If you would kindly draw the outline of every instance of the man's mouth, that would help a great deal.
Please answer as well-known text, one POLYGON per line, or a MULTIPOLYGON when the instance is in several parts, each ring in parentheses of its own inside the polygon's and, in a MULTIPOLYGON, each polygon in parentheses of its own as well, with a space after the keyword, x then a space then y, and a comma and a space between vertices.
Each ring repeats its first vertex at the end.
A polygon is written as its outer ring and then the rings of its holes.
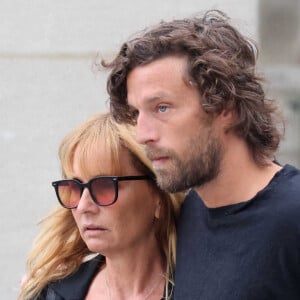
POLYGON ((168 159, 168 157, 166 156, 162 156, 160 157, 156 157, 152 159, 150 159, 152 163, 154 169, 157 168, 161 167, 165 164, 168 159))

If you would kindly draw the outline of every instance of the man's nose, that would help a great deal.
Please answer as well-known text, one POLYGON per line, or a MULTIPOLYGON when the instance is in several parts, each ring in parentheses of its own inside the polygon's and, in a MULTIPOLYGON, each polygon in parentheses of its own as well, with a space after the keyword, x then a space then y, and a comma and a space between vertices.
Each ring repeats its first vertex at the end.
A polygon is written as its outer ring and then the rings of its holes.
POLYGON ((146 114, 144 114, 140 112, 137 118, 136 123, 136 138, 138 143, 142 144, 146 144, 157 141, 158 137, 157 131, 156 129, 156 125, 152 119, 146 114))

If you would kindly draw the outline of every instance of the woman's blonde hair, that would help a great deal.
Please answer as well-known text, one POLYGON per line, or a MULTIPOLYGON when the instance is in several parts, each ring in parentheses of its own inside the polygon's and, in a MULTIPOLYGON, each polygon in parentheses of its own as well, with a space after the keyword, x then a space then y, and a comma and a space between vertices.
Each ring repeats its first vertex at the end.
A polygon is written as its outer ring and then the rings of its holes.
MULTIPOLYGON (((45 286, 51 282, 64 278, 77 270, 85 257, 91 253, 82 239, 73 217, 71 210, 58 206, 54 211, 41 221, 41 229, 35 240, 27 260, 27 278, 21 289, 20 299, 31 299, 40 293, 45 286)), ((135 168, 142 173, 154 176, 150 162, 143 151, 143 147, 136 142, 134 135, 134 128, 129 125, 116 123, 109 113, 98 113, 67 135, 62 141, 59 148, 59 157, 61 162, 62 174, 64 178, 69 178, 73 172, 73 162, 75 149, 79 154, 82 171, 91 172, 85 168, 85 161, 91 154, 97 158, 97 153, 105 151, 105 159, 110 161, 112 168, 111 172, 115 175, 122 175, 122 170, 120 166, 121 150, 125 148, 129 151, 135 168)), ((161 194, 161 205, 162 209, 161 216, 157 222, 156 236, 165 262, 167 282, 172 282, 176 255, 176 234, 175 223, 183 198, 183 194, 168 194, 160 190, 154 182, 153 187, 161 194)), ((101 166, 100 158, 95 164, 95 170, 101 166)))

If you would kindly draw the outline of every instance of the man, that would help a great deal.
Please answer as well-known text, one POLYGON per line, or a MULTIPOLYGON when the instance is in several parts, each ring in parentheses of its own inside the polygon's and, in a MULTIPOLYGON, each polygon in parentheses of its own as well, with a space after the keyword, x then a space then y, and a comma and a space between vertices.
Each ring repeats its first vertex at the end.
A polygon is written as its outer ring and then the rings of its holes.
POLYGON ((280 142, 282 125, 275 103, 265 97, 259 78, 255 72, 257 51, 255 45, 235 29, 224 14, 218 11, 209 11, 201 17, 163 22, 138 34, 122 46, 120 52, 112 62, 103 64, 112 70, 108 82, 111 110, 117 121, 136 122, 136 139, 145 145, 145 149, 155 168, 158 183, 162 189, 170 192, 190 190, 183 204, 178 224, 177 261, 175 276, 175 300, 211 300, 300 299, 300 171, 289 165, 281 166, 275 162, 275 154, 280 142))

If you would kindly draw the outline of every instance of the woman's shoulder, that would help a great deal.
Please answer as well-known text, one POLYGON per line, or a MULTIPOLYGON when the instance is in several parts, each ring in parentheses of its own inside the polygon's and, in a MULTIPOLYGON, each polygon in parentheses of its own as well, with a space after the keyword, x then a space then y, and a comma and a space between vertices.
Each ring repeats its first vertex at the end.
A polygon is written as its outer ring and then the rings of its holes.
POLYGON ((104 261, 105 258, 101 255, 96 256, 84 261, 80 266, 77 271, 62 279, 51 283, 44 289, 36 300, 77 300, 84 299, 85 296, 93 279, 98 272, 101 265, 104 261))

